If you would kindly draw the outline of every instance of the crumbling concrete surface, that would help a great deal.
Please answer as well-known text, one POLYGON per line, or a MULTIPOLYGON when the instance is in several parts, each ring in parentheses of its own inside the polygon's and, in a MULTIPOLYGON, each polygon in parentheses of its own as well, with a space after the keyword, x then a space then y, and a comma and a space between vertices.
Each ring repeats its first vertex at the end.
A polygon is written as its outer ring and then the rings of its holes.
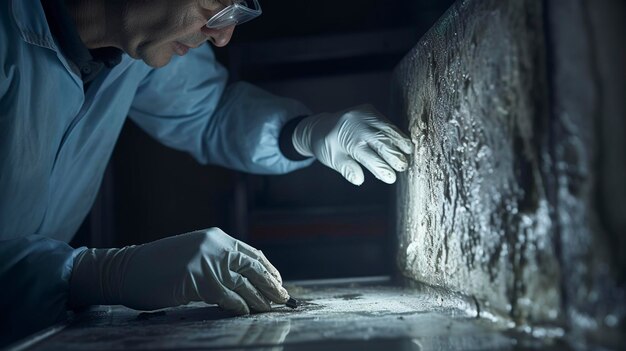
MULTIPOLYGON (((624 139, 626 132, 624 125, 624 84, 600 82, 601 64, 616 65, 619 60, 604 52, 605 62, 594 55, 598 39, 592 36, 607 23, 593 22, 611 7, 624 13, 622 4, 602 5, 590 0, 537 1, 459 0, 422 39, 396 70, 394 96, 397 113, 405 116, 416 149, 410 171, 400 178, 398 189, 398 254, 400 271, 409 278, 474 296, 483 308, 519 325, 548 322, 576 327, 582 324, 615 328, 624 317, 623 273, 624 261, 618 254, 624 252, 624 223, 626 203, 624 192, 624 139), (616 146, 623 148, 617 155, 598 157, 616 146), (621 100, 605 93, 607 89, 622 91, 621 100), (608 130, 606 124, 620 120, 620 130, 608 130), (609 133, 617 145, 609 145, 602 133, 609 133), (607 191, 606 181, 611 182, 612 189, 607 191)), ((624 81, 624 55, 615 74, 624 81)), ((605 46, 620 41, 604 32, 605 46)), ((613 23, 624 23, 621 15, 613 15, 613 23)))

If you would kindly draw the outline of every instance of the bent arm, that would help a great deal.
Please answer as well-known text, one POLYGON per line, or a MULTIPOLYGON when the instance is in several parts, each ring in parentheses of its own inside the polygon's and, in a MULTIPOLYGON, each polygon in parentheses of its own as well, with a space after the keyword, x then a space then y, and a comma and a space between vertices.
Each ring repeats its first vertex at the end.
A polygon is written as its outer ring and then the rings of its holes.
POLYGON ((186 57, 176 57, 168 66, 151 71, 139 88, 129 115, 143 130, 162 143, 175 149, 191 153, 201 164, 209 163, 258 174, 277 174, 289 172, 309 165, 314 160, 293 161, 283 156, 279 147, 279 137, 282 127, 291 119, 310 113, 306 107, 294 100, 278 97, 247 83, 237 83, 227 86, 227 71, 215 60, 212 49, 208 46, 191 51, 186 57))

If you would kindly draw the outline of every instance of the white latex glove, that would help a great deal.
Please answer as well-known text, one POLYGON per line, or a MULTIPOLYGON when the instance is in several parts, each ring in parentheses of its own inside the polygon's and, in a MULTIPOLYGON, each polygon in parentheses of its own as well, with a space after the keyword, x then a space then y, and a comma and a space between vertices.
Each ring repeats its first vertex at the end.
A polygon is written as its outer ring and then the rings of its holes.
POLYGON ((370 105, 363 105, 355 108, 337 113, 329 113, 311 116, 304 119, 296 127, 292 136, 292 140, 295 150, 303 156, 314 156, 323 164, 337 171, 350 182, 356 185, 361 185, 364 181, 364 175, 359 163, 364 166, 377 178, 386 183, 391 184, 396 181, 395 171, 402 172, 408 168, 407 155, 413 153, 413 144, 399 129, 387 121, 385 117, 370 105))
POLYGON ((231 237, 217 228, 213 228, 167 238, 143 245, 126 247, 121 249, 89 249, 80 254, 75 260, 70 285, 70 306, 76 306, 121 304, 139 310, 151 310, 181 305, 194 301, 203 301, 210 304, 216 304, 225 309, 238 314, 246 314, 252 311, 262 312, 271 310, 270 302, 284 304, 289 298, 288 292, 282 287, 282 280, 278 271, 259 250, 231 237))

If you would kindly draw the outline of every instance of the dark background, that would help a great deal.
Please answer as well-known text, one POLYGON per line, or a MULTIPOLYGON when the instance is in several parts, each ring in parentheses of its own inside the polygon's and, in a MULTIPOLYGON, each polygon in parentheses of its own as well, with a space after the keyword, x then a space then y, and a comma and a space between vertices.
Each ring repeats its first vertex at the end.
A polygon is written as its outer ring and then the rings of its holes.
MULTIPOLYGON (((99 197, 90 216, 83 225, 73 244, 95 247, 114 247, 147 242, 197 229, 216 227, 264 251, 286 279, 307 279, 390 274, 393 267, 393 187, 379 182, 366 171, 366 182, 360 187, 352 186, 336 172, 317 163, 306 169, 279 176, 254 176, 217 167, 199 165, 188 155, 159 145, 129 120, 124 128, 113 156, 99 197)), ((453 1, 417 0, 379 1, 333 0, 299 1, 274 0, 261 2, 264 15, 237 28, 228 47, 214 49, 218 58, 229 70, 231 80, 247 80, 276 94, 299 99, 315 112, 336 111, 369 102, 401 126, 396 116, 389 115, 389 87, 393 68, 453 1)))

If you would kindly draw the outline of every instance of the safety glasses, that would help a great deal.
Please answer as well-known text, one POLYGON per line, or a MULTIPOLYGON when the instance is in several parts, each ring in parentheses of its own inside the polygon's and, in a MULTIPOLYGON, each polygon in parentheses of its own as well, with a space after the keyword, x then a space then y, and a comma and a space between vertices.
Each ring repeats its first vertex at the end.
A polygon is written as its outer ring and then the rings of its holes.
POLYGON ((258 0, 234 0, 232 4, 228 6, 210 18, 206 25, 208 28, 215 29, 220 29, 235 25, 241 24, 249 21, 261 15, 262 11, 260 6, 258 0))

